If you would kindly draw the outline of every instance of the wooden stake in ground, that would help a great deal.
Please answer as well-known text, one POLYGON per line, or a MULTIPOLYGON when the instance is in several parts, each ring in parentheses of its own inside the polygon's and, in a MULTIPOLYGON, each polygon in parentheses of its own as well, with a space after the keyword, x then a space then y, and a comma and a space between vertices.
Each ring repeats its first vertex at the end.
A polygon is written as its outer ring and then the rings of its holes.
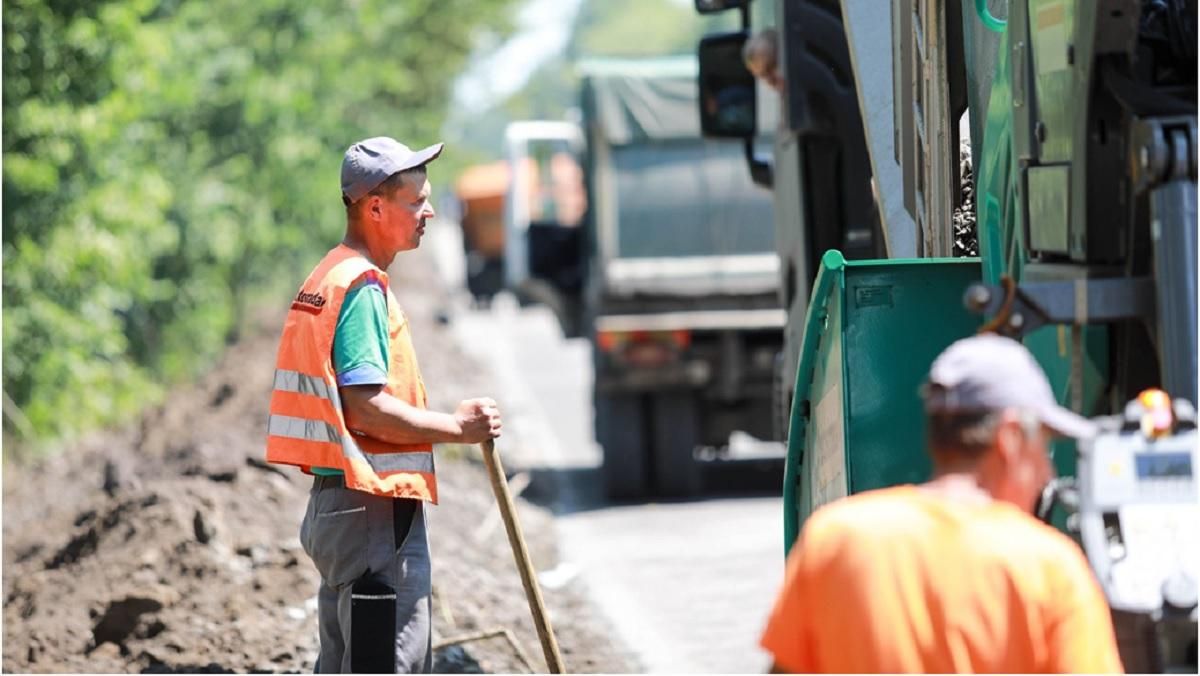
POLYGON ((549 672, 559 674, 565 671, 550 621, 546 612, 534 571, 516 514, 515 504, 510 493, 499 455, 492 440, 481 443, 484 459, 492 486, 506 529, 541 644, 549 672))

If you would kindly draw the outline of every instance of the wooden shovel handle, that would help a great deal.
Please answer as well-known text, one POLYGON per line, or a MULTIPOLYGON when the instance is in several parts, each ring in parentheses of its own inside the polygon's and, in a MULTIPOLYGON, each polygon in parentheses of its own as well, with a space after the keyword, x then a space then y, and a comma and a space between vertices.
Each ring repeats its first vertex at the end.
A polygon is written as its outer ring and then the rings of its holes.
POLYGON ((545 609, 540 590, 516 514, 515 504, 510 493, 499 455, 492 440, 481 443, 485 464, 521 578, 549 672, 559 674, 565 671, 550 621, 545 609))

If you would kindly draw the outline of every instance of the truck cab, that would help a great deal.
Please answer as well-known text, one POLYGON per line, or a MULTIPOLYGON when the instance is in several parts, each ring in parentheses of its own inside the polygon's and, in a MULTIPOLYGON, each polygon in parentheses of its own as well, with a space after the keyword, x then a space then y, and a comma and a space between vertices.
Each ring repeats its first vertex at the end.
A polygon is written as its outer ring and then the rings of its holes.
POLYGON ((541 303, 554 311, 566 337, 578 337, 583 331, 582 295, 586 257, 582 223, 587 206, 580 163, 583 152, 583 137, 579 126, 568 121, 514 121, 505 130, 506 162, 510 178, 504 200, 504 284, 523 303, 541 303))

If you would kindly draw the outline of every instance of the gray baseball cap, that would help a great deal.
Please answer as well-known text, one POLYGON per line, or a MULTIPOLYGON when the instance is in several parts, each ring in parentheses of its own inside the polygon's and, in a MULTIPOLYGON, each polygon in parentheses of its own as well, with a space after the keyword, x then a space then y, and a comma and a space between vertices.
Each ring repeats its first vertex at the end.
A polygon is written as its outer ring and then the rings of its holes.
POLYGON ((363 140, 351 145, 345 153, 341 169, 341 187, 343 195, 352 203, 358 201, 394 173, 426 164, 440 156, 444 143, 438 143, 416 151, 390 137, 381 136, 363 140))
POLYGON ((938 356, 931 367, 928 380, 929 386, 924 393, 926 412, 978 411, 1016 408, 1030 411, 1037 415, 1043 425, 1058 434, 1079 439, 1093 436, 1097 430, 1096 424, 1057 404, 1047 377, 1027 348, 1017 341, 994 334, 983 334, 956 341, 938 356))

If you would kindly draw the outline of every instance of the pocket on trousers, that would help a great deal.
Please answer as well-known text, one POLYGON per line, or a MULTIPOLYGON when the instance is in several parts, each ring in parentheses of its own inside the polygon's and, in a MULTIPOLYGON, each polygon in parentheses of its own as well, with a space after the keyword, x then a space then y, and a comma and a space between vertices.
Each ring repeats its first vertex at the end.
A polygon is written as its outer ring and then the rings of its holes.
POLYGON ((369 575, 354 582, 351 591, 351 638, 350 643, 351 673, 396 673, 397 634, 396 630, 397 608, 397 591, 380 577, 369 575))
POLYGON ((309 536, 312 560, 326 584, 335 589, 339 589, 362 576, 367 570, 367 507, 363 504, 317 513, 312 520, 309 536))

